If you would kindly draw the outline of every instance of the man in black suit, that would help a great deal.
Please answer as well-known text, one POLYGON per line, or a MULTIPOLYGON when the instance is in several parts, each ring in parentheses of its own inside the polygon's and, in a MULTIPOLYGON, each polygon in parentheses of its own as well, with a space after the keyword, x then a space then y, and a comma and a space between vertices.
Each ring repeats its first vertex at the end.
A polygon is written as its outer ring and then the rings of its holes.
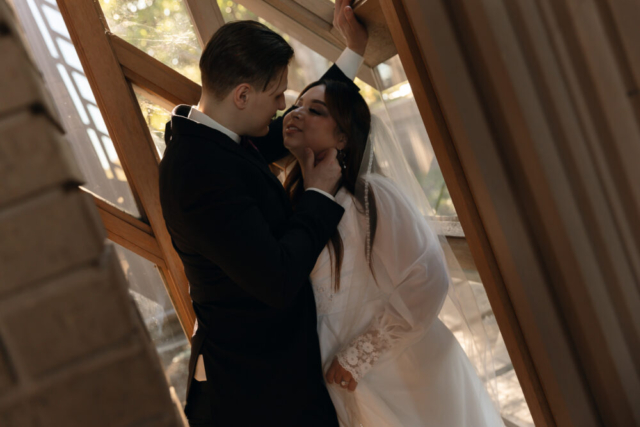
MULTIPOLYGON (((192 343, 186 413, 192 426, 338 426, 334 409, 324 384, 316 326, 315 302, 308 277, 321 251, 335 231, 343 213, 343 208, 333 200, 341 176, 334 149, 318 162, 311 153, 303 166, 306 190, 294 212, 280 182, 266 165, 288 154, 282 143, 282 119, 270 121, 277 109, 283 109, 288 67, 293 51, 281 37, 257 22, 241 21, 224 25, 208 43, 201 60, 203 94, 198 107, 177 106, 166 129, 167 148, 160 166, 160 193, 163 212, 174 245, 184 264, 198 324, 192 343)), ((345 72, 354 77, 367 41, 366 31, 355 19, 346 0, 338 0, 336 7, 349 47, 340 59, 343 70, 335 64, 323 77, 353 83, 345 72)))

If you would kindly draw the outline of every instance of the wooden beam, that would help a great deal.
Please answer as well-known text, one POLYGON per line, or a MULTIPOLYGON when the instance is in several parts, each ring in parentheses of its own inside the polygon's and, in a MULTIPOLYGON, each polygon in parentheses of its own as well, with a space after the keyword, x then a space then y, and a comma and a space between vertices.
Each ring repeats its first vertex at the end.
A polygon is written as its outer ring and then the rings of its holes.
POLYGON ((170 102, 164 98, 137 85, 130 81, 133 89, 134 93, 143 97, 150 102, 163 109, 169 112, 173 111, 174 107, 179 104, 174 102, 170 102))
POLYGON ((163 259, 156 254, 152 253, 137 245, 130 240, 132 236, 125 237, 121 234, 114 232, 112 228, 106 228, 109 227, 108 220, 103 216, 103 212, 99 211, 105 224, 105 230, 106 230, 108 239, 112 241, 158 266, 160 268, 166 269, 166 265, 163 259))
POLYGON ((116 243, 137 254, 162 268, 166 268, 166 264, 162 257, 162 253, 153 234, 151 227, 143 222, 113 205, 100 197, 81 187, 81 190, 91 194, 96 205, 109 239, 116 243))
POLYGON ((461 223, 474 260, 486 291, 500 329, 536 426, 554 426, 555 422, 515 311, 485 229, 454 143, 441 109, 430 78, 428 69, 413 28, 402 0, 380 0, 382 9, 409 81, 436 156, 461 223))
POLYGON ((185 5, 190 15, 200 45, 203 49, 213 35, 225 22, 216 0, 186 0, 185 5))
MULTIPOLYGON (((265 2, 310 30, 318 36, 324 39, 342 49, 346 46, 341 36, 337 37, 331 32, 333 27, 332 22, 327 22, 319 16, 292 0, 262 0, 265 2)), ((288 30, 285 28, 280 28, 284 31, 288 30)))
POLYGON ((369 41, 364 55, 366 63, 371 66, 375 66, 391 58, 397 54, 397 51, 381 8, 379 0, 362 0, 354 3, 354 12, 360 21, 366 24, 369 37, 369 41))
POLYGON ((465 237, 451 237, 447 236, 446 238, 452 251, 455 256, 456 260, 460 266, 464 270, 478 270, 473 260, 473 256, 470 249, 468 242, 465 237))
MULTIPOLYGON (((344 44, 339 47, 323 38, 274 7, 261 0, 238 0, 237 2, 244 6, 260 17, 294 37, 303 44, 330 61, 335 62, 345 48, 344 44)), ((373 68, 364 65, 361 66, 357 76, 363 81, 377 89, 373 68)))
MULTIPOLYGON (((338 30, 333 27, 333 14, 334 4, 326 0, 262 0, 308 28, 319 36, 339 47, 345 46, 344 39, 338 30)), ((378 0, 364 0, 353 2, 354 12, 359 19, 366 24, 369 35, 369 43, 364 55, 365 63, 372 67, 393 57, 397 52, 383 16, 378 0)))
POLYGON ((202 87, 196 83, 117 36, 110 33, 109 41, 127 79, 131 82, 148 92, 167 101, 174 106, 178 104, 198 105, 202 87))
POLYGON ((322 19, 327 23, 332 24, 333 20, 335 4, 329 0, 293 0, 322 19))
POLYGON ((115 218, 120 222, 125 223, 128 227, 132 227, 149 236, 153 236, 153 230, 148 224, 119 208, 113 204, 87 189, 80 187, 81 190, 92 196, 98 209, 115 218))
POLYGON ((137 191, 156 239, 166 265, 166 281, 167 291, 176 311, 186 335, 190 339, 195 319, 188 290, 188 283, 181 261, 173 248, 170 236, 166 228, 161 210, 158 185, 159 185, 158 155, 132 89, 124 74, 118 58, 114 52, 111 41, 104 28, 104 18, 98 2, 78 2, 74 0, 59 0, 58 4, 84 69, 120 159, 125 167, 128 180, 137 191))

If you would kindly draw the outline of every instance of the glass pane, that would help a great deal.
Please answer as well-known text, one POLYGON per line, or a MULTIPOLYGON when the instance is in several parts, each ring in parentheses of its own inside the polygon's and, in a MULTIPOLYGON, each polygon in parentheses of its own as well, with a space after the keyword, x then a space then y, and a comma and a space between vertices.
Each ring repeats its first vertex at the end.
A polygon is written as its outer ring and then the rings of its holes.
POLYGON ((249 19, 253 20, 257 20, 268 26, 262 19, 257 17, 254 13, 250 11, 243 6, 238 4, 233 1, 229 0, 217 0, 218 5, 222 13, 224 19, 226 23, 239 20, 245 20, 249 19))
POLYGON ((87 183, 84 187, 136 216, 140 216, 132 193, 103 119, 69 35, 64 21, 55 2, 39 0, 26 0, 13 2, 38 66, 42 72, 48 88, 51 92, 69 140, 87 183))
POLYGON ((144 91, 134 86, 135 93, 144 118, 149 128, 150 133, 160 157, 163 157, 166 146, 164 139, 166 123, 171 119, 171 112, 155 103, 145 95, 144 91))
POLYGON ((457 220, 456 213, 438 163, 436 159, 425 127, 421 117, 411 89, 399 58, 396 56, 379 65, 375 69, 381 89, 379 100, 370 105, 372 112, 382 118, 393 130, 416 177, 420 183, 434 211, 434 215, 446 217, 457 220))
POLYGON ((404 83, 408 80, 398 55, 397 55, 380 64, 375 68, 378 75, 380 88, 383 91, 385 91, 393 86, 404 83))
POLYGON ((164 286, 163 281, 155 265, 121 246, 114 243, 122 267, 129 284, 129 291, 135 302, 148 330, 157 351, 170 384, 174 389, 181 402, 185 405, 189 356, 190 358, 190 345, 183 331, 175 311, 164 286))
POLYGON ((497 391, 501 409, 501 415, 516 425, 522 427, 534 427, 533 421, 521 387, 516 375, 495 317, 492 310, 485 290, 475 266, 464 267, 464 272, 471 286, 476 298, 482 318, 482 322, 486 331, 491 347, 494 364, 497 391))
POLYGON ((192 80, 200 84, 199 61, 201 50, 188 12, 182 0, 100 0, 100 4, 112 33, 118 36, 192 80))

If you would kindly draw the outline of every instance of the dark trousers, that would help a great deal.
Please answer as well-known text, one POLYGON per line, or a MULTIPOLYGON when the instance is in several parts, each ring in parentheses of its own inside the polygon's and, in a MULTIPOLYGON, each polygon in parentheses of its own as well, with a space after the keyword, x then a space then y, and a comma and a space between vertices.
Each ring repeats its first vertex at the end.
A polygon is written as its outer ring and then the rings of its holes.
MULTIPOLYGON (((207 382, 200 382, 194 379, 192 382, 185 409, 185 414, 189 422, 189 427, 219 427, 215 423, 212 415, 209 397, 207 391, 207 382)), ((304 420, 304 427, 332 427, 337 426, 335 413, 324 414, 316 413, 309 413, 304 420)))
POLYGON ((189 393, 185 410, 185 414, 189 422, 190 427, 213 427, 215 426, 212 415, 209 398, 207 391, 207 383, 198 381, 193 379, 189 393))

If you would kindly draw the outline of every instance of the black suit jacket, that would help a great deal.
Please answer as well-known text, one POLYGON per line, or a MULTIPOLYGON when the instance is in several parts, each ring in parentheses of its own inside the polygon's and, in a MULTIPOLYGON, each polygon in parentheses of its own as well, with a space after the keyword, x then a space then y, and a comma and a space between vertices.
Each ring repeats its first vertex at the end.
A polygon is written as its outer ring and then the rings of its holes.
MULTIPOLYGON (((189 385, 193 377, 198 354, 203 355, 213 416, 218 426, 292 426, 315 425, 337 426, 335 412, 324 384, 317 333, 315 302, 308 277, 321 251, 335 231, 343 213, 342 207, 325 196, 313 191, 304 192, 294 212, 281 184, 266 165, 288 153, 282 144, 282 118, 273 122, 268 136, 253 140, 261 152, 242 147, 222 133, 187 119, 190 106, 177 106, 166 129, 167 148, 160 164, 160 195, 164 217, 175 248, 183 261, 199 326, 193 339, 189 373, 189 385), (322 420, 315 424, 308 423, 311 419, 322 420)), ((353 83, 334 65, 324 77, 353 83)))

